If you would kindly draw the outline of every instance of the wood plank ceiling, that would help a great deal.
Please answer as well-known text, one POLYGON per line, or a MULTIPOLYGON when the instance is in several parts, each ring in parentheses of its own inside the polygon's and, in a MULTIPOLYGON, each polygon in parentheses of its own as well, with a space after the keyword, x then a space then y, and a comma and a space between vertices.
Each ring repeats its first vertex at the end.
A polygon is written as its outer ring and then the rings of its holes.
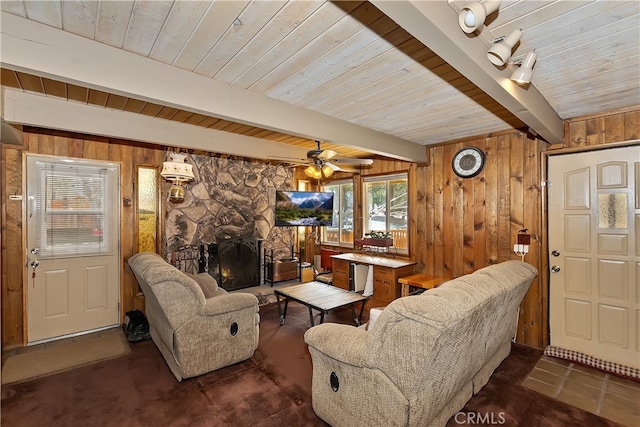
MULTIPOLYGON (((228 86, 421 145, 428 145, 527 126, 521 119, 476 86, 462 71, 456 70, 433 51, 369 2, 291 1, 1 1, 4 20, 8 13, 67 32, 228 86)), ((478 35, 486 41, 520 28, 524 34, 512 57, 519 59, 534 48, 538 56, 531 85, 538 90, 561 120, 640 104, 640 3, 636 1, 506 1, 478 35)), ((314 149, 314 139, 323 135, 307 135, 199 112, 186 106, 173 106, 121 94, 119 90, 100 90, 62 76, 39 75, 2 62, 2 86, 61 100, 241 134, 314 149)), ((367 156, 374 152, 366 147, 327 143, 324 148, 332 148, 347 156, 367 156)), ((456 12, 466 2, 453 1, 451 15, 457 26, 456 12)), ((5 33, 1 43, 10 42, 5 33)))

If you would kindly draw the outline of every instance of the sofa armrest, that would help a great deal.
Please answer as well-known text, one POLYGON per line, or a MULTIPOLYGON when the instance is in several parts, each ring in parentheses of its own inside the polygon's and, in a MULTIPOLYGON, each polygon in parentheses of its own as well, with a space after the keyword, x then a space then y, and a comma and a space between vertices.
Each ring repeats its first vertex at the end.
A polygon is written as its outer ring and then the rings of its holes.
POLYGON ((212 298, 207 299, 203 311, 202 315, 217 315, 241 310, 252 307, 258 308, 258 301, 257 297, 249 293, 234 293, 232 294, 227 294, 212 298))
POLYGON ((351 365, 361 367, 365 366, 365 350, 368 346, 369 334, 363 329, 348 325, 329 323, 325 323, 313 327, 307 330, 304 336, 304 340, 309 346, 326 355, 341 362, 351 365))

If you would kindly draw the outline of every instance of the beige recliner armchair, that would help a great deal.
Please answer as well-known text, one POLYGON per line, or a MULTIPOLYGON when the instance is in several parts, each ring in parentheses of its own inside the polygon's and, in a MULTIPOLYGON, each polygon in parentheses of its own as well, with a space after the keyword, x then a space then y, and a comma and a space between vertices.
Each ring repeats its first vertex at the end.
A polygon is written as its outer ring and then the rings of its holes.
POLYGON ((149 321, 151 337, 159 349, 178 381, 206 373, 251 358, 258 345, 259 325, 258 300, 254 295, 247 293, 237 293, 229 294, 223 289, 218 287, 216 281, 205 273, 201 275, 188 275, 169 264, 158 254, 146 252, 132 256, 128 261, 145 297, 145 313, 149 321))
POLYGON ((311 328, 304 334, 313 360, 312 405, 317 415, 334 427, 359 425, 382 426, 444 426, 449 418, 462 408, 468 400, 484 386, 495 369, 509 355, 516 326, 519 306, 537 273, 531 265, 518 261, 507 261, 449 281, 420 295, 398 298, 384 308, 375 323, 366 330, 348 325, 325 323, 311 328))

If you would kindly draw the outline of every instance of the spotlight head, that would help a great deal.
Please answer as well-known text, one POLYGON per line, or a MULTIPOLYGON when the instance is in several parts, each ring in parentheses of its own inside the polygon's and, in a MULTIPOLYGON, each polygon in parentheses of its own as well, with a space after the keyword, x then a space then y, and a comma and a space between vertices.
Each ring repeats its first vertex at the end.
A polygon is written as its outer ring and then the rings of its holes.
POLYGON ((469 3, 463 7, 459 14, 459 25, 464 32, 469 34, 474 32, 482 26, 487 16, 493 13, 499 9, 502 0, 485 0, 482 2, 473 2, 469 3))
POLYGON ((477 21, 475 13, 471 11, 467 11, 464 17, 464 23, 467 27, 472 28, 476 28, 476 25, 477 21))
POLYGON ((511 79, 517 83, 521 84, 525 84, 530 83, 533 73, 532 69, 535 62, 537 58, 537 53, 533 51, 527 54, 520 67, 515 70, 511 75, 511 79))
POLYGON ((494 65, 498 66, 502 66, 508 61, 511 56, 513 48, 517 44, 520 39, 522 35, 521 30, 514 30, 510 35, 505 38, 502 42, 496 43, 491 47, 487 53, 487 57, 494 65))

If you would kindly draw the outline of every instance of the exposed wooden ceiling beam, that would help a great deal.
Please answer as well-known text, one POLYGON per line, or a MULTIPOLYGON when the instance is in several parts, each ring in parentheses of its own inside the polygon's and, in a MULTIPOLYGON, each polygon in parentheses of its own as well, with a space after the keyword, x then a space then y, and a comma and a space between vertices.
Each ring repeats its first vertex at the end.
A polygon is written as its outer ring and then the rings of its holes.
MULTIPOLYGON (((2 55, 0 59, 3 67, 86 87, 189 111, 311 139, 317 139, 344 146, 357 148, 387 157, 416 162, 427 162, 426 148, 422 145, 302 108, 294 106, 257 94, 232 87, 226 84, 94 41, 87 39, 17 16, 2 12, 1 41, 2 55)), ((255 153, 254 157, 264 158, 272 153, 261 151, 255 153)))
POLYGON ((121 111, 27 93, 12 89, 4 89, 3 94, 3 107, 2 116, 5 121, 47 128, 152 143, 174 147, 186 148, 258 159, 256 153, 266 151, 276 157, 288 157, 305 158, 307 149, 286 144, 228 132, 121 111))
POLYGON ((518 118, 549 143, 562 143, 564 139, 564 129, 563 122, 547 101, 533 85, 523 87, 510 80, 511 71, 507 68, 501 70, 489 62, 486 55, 487 47, 480 37, 469 36, 460 29, 456 12, 446 1, 398 1, 370 0, 375 6, 416 38, 518 118))
POLYGON ((23 132, 22 125, 18 124, 13 124, 7 123, 4 119, 0 119, 0 142, 7 144, 18 145, 22 145, 23 137, 23 132))

